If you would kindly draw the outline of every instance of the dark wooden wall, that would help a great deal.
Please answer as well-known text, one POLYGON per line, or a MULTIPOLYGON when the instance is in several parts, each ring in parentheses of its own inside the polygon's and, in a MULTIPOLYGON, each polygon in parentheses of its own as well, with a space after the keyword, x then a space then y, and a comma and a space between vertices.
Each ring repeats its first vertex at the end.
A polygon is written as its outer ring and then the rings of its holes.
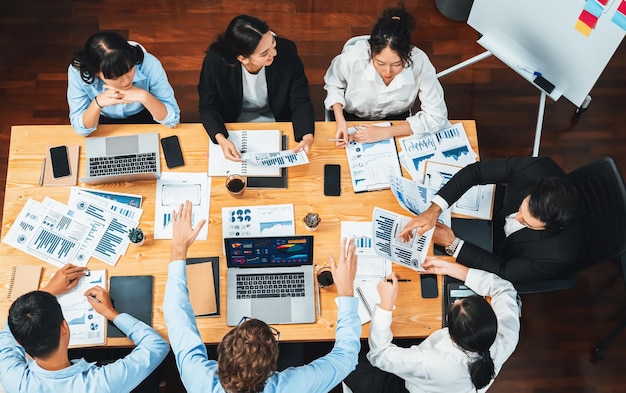
MULTIPOLYGON (((100 29, 116 30, 142 44, 162 61, 176 93, 184 122, 199 122, 196 86, 204 50, 235 14, 248 13, 266 20, 274 31, 295 41, 306 68, 318 120, 323 120, 323 76, 328 65, 347 39, 355 35, 368 34, 377 16, 390 2, 378 0, 284 0, 262 1, 227 0, 5 0, 0 3, 0 183, 6 183, 6 168, 11 126, 27 124, 69 124, 66 99, 67 67, 72 55, 92 33, 100 29)), ((524 297, 521 339, 517 350, 504 367, 491 392, 625 392, 626 333, 619 337, 600 364, 590 365, 587 354, 596 340, 605 334, 626 314, 626 294, 617 261, 611 261, 583 273, 578 288, 554 294, 530 295, 524 297)), ((482 159, 531 154, 539 99, 538 91, 497 59, 492 57, 443 78, 442 82, 451 119, 476 119, 482 159)), ((622 171, 626 171, 626 90, 626 47, 622 44, 592 91, 593 102, 580 119, 571 119, 575 107, 564 99, 547 103, 540 154, 553 156, 567 171, 603 156, 614 156, 622 171)), ((427 53, 439 71, 484 51, 476 42, 477 33, 464 23, 449 21, 438 12, 432 0, 409 0, 404 3, 419 21, 413 42, 427 53)))

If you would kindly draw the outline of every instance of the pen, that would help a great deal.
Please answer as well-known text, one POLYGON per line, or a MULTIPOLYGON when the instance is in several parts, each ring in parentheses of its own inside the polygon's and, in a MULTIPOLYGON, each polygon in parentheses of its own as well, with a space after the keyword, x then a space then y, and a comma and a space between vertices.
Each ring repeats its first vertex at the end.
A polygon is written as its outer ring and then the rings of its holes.
MULTIPOLYGON (((409 279, 397 279, 398 282, 410 282, 413 280, 409 279)), ((390 282, 390 283, 394 281, 391 279, 386 279, 386 282, 390 282)))
POLYGON ((537 71, 535 71, 527 67, 521 65, 517 65, 517 67, 524 71, 525 71, 534 75, 535 76, 539 77, 542 76, 541 72, 537 71))
POLYGON ((40 175, 39 184, 41 186, 43 185, 43 181, 44 175, 45 170, 46 158, 44 157, 42 164, 40 175))
POLYGON ((97 303, 101 303, 101 301, 93 295, 86 295, 97 303))
POLYGON ((321 316, 321 288, 318 284, 318 288, 317 305, 317 315, 320 316, 321 316))
POLYGON ((329 142, 341 142, 345 140, 341 138, 340 138, 327 138, 326 141, 329 142))

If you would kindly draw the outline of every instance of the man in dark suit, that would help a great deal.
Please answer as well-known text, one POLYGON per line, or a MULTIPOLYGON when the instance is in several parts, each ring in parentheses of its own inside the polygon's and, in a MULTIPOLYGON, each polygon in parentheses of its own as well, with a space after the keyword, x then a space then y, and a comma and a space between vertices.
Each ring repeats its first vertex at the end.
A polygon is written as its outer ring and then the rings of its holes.
POLYGON ((568 266, 576 262, 581 249, 582 237, 582 221, 579 216, 576 191, 561 168, 551 159, 546 157, 526 157, 499 159, 474 163, 462 169, 438 192, 428 209, 411 220, 399 235, 406 241, 416 228, 418 236, 435 226, 434 243, 445 247, 446 253, 455 256, 458 262, 466 266, 492 272, 514 283, 553 278, 567 270, 568 266), (493 253, 456 237, 451 228, 436 222, 440 213, 454 203, 471 187, 480 184, 507 184, 502 203, 494 212, 494 224, 499 219, 504 221, 503 229, 494 227, 494 231, 503 230, 506 237, 493 253))

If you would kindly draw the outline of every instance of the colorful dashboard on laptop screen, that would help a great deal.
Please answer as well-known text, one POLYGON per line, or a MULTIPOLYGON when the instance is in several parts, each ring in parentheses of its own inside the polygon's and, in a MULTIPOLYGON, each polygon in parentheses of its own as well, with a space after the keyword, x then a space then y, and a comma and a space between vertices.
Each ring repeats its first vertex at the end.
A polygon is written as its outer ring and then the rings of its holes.
POLYGON ((252 267, 275 266, 296 266, 313 263, 313 236, 292 236, 288 237, 237 238, 224 238, 227 261, 228 267, 252 267))

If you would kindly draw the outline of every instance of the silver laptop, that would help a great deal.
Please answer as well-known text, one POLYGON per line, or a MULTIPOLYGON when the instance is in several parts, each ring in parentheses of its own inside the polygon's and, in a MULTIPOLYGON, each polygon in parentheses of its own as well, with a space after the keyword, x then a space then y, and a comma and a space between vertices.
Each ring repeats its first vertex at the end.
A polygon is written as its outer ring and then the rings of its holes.
POLYGON ((80 180, 87 184, 95 184, 156 179, 160 177, 159 133, 148 133, 124 136, 116 136, 86 139, 86 167, 87 176, 80 180))
POLYGON ((315 308, 313 270, 313 236, 285 236, 283 237, 224 238, 227 264, 227 322, 229 326, 236 326, 244 316, 260 319, 269 324, 315 323, 315 308))

